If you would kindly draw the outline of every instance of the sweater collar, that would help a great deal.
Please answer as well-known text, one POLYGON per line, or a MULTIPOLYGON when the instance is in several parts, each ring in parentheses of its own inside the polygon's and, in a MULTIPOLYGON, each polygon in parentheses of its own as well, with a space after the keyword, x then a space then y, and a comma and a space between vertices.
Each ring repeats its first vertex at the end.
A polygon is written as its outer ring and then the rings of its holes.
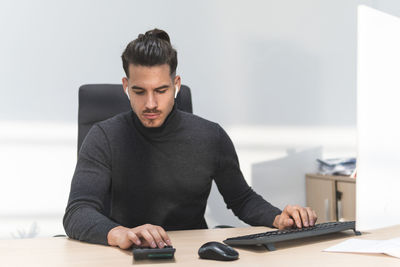
POLYGON ((140 120, 134 111, 132 111, 132 117, 135 128, 145 137, 151 139, 158 139, 164 137, 168 135, 176 130, 180 120, 179 113, 176 106, 176 102, 171 111, 161 126, 153 128, 145 127, 140 120))

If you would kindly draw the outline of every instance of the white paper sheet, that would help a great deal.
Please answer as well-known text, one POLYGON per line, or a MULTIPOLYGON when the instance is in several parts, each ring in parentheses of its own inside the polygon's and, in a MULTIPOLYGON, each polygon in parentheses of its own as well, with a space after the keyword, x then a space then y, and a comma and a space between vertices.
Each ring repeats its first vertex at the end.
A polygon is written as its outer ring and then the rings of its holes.
POLYGON ((400 258, 400 238, 393 238, 395 239, 383 240, 372 240, 354 239, 350 239, 331 247, 322 251, 329 252, 337 252, 370 253, 377 253, 389 255, 395 257, 400 258))

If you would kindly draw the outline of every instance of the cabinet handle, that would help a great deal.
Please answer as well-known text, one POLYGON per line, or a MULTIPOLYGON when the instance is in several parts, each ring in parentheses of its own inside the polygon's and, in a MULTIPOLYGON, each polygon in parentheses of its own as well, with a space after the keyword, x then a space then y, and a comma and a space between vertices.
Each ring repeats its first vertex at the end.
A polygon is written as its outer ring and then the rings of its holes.
POLYGON ((337 201, 338 215, 338 221, 344 221, 342 209, 342 201, 340 200, 337 201))
POLYGON ((325 199, 324 204, 325 202, 325 221, 330 221, 330 210, 329 199, 325 199))
POLYGON ((343 192, 337 190, 336 192, 336 196, 337 202, 336 200, 337 206, 337 220, 339 221, 343 221, 344 219, 343 217, 342 202, 341 200, 343 195, 343 192))

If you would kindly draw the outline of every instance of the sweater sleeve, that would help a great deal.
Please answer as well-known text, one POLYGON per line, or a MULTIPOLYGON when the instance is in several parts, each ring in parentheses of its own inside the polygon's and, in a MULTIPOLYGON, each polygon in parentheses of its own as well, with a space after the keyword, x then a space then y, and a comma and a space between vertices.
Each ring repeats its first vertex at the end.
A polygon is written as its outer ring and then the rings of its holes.
POLYGON ((69 198, 63 220, 64 229, 69 237, 75 239, 92 243, 108 245, 107 236, 108 232, 113 228, 119 225, 104 215, 105 211, 105 201, 110 200, 111 172, 111 154, 109 144, 105 134, 100 126, 94 125, 89 132, 86 137, 79 152, 76 168, 73 176, 69 198))
POLYGON ((250 187, 245 180, 240 169, 238 158, 233 144, 226 132, 219 126, 219 162, 216 174, 214 178, 219 191, 223 197, 228 209, 232 209, 233 213, 246 223, 255 226, 266 226, 271 227, 276 216, 280 214, 281 210, 277 208, 265 200, 250 187))

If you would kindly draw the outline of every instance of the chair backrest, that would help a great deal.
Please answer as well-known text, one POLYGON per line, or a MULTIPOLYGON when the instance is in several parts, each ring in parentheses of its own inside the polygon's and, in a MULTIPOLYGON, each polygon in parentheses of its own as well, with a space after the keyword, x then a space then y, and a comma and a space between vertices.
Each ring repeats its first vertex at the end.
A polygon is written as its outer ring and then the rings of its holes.
MULTIPOLYGON (((87 85, 82 85, 79 89, 78 129, 78 152, 85 137, 92 126, 97 122, 105 120, 123 112, 131 110, 131 107, 129 101, 123 91, 122 84, 89 84, 87 85)), ((190 88, 186 85, 182 85, 176 99, 177 108, 186 112, 193 113, 190 88)))

